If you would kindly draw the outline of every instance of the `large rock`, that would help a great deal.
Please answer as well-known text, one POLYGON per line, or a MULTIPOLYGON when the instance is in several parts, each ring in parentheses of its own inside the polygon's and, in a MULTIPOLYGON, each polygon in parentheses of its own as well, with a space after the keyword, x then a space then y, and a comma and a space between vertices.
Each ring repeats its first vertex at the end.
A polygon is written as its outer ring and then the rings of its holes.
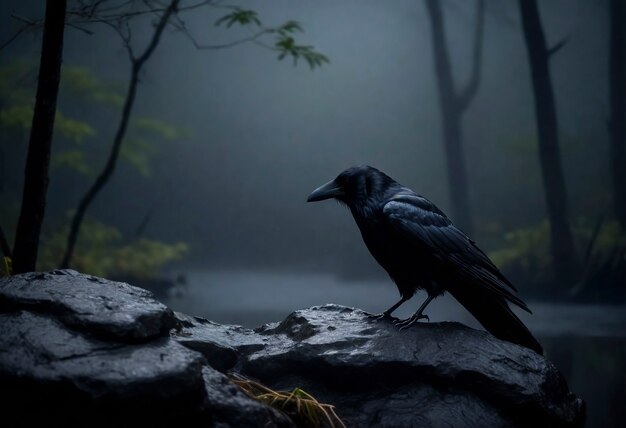
POLYGON ((226 376, 210 367, 202 354, 185 347, 169 336, 169 329, 176 324, 172 311, 152 298, 149 292, 125 284, 112 282, 70 271, 56 271, 46 274, 28 274, 0 280, 0 396, 3 420, 9 425, 31 426, 44 422, 48 425, 112 426, 139 423, 143 425, 190 424, 200 423, 204 426, 288 427, 293 425, 285 415, 248 397, 228 380, 226 376))
POLYGON ((147 339, 162 335, 174 326, 174 318, 171 310, 161 303, 154 300, 151 293, 143 289, 131 286, 125 283, 115 282, 69 270, 59 270, 45 273, 30 273, 11 277, 0 282, 0 310, 10 310, 14 308, 23 308, 33 311, 54 315, 74 328, 119 339, 147 339))
POLYGON ((391 322, 370 320, 363 311, 335 305, 327 305, 294 312, 282 322, 251 330, 235 326, 222 326, 202 319, 176 314, 183 325, 182 330, 171 333, 180 343, 204 353, 216 367, 233 370, 256 378, 275 388, 290 389, 296 386, 304 388, 322 401, 335 404, 340 415, 352 426, 523 426, 531 424, 541 426, 580 426, 584 424, 584 403, 570 392, 563 377, 551 363, 533 351, 498 339, 485 332, 474 330, 457 323, 421 323, 401 333, 391 322))
POLYGON ((171 311, 142 289, 70 271, 55 271, 41 274, 28 274, 0 280, 0 391, 4 420, 27 426, 43 422, 54 425, 150 425, 183 424, 216 427, 294 426, 287 416, 250 398, 225 376, 229 371, 255 378, 275 389, 303 388, 322 401, 333 404, 348 426, 581 426, 584 421, 584 403, 573 395, 555 367, 537 353, 456 323, 423 323, 400 333, 391 323, 372 321, 361 310, 331 305, 296 311, 282 322, 267 325, 255 330, 221 324, 171 311))

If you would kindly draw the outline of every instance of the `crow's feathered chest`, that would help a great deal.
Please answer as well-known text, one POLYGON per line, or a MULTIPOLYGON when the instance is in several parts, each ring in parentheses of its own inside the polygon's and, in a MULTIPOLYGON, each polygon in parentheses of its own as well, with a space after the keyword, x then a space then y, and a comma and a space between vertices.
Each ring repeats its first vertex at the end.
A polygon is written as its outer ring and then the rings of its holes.
POLYGON ((363 239, 368 249, 377 262, 384 268, 397 285, 402 295, 411 296, 417 289, 430 286, 432 276, 432 271, 435 261, 430 253, 414 241, 401 233, 390 223, 383 210, 386 201, 376 204, 372 204, 361 210, 351 210, 361 233, 363 239))

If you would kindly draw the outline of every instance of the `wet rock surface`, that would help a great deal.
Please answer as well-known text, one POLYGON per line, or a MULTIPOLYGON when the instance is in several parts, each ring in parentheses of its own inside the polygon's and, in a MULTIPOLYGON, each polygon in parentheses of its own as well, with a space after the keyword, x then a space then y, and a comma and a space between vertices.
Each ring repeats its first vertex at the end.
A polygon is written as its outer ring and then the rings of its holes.
POLYGON ((570 392, 564 378, 550 362, 531 350, 499 340, 485 332, 475 330, 453 322, 421 324, 400 333, 390 321, 372 321, 364 311, 336 305, 324 305, 294 312, 281 323, 271 324, 252 330, 231 326, 216 326, 202 319, 186 319, 191 323, 173 336, 186 335, 181 343, 210 339, 220 346, 238 351, 236 362, 229 361, 230 369, 258 379, 272 387, 286 390, 300 385, 322 401, 335 404, 340 415, 352 426, 571 426, 584 425, 584 403, 570 392))
POLYGON ((332 403, 348 426, 448 426, 455 427, 516 426, 580 426, 584 424, 584 403, 572 394, 558 370, 547 360, 532 351, 456 323, 423 323, 400 333, 391 322, 370 320, 363 311, 331 304, 297 311, 279 323, 269 324, 254 330, 222 324, 171 311, 142 289, 70 271, 55 271, 46 273, 28 274, 0 280, 0 392, 6 416, 24 426, 40 421, 57 424, 110 426, 135 422, 145 424, 189 423, 220 427, 294 426, 287 416, 248 397, 225 376, 231 371, 256 379, 272 388, 290 390, 299 386, 323 402, 332 403))
POLYGON ((191 426, 288 427, 293 423, 284 415, 248 397, 227 379, 225 375, 211 367, 203 355, 171 338, 169 331, 178 324, 172 311, 152 298, 150 293, 135 287, 69 271, 55 271, 42 274, 27 274, 0 280, 0 398, 4 426, 110 426, 187 424, 191 426))

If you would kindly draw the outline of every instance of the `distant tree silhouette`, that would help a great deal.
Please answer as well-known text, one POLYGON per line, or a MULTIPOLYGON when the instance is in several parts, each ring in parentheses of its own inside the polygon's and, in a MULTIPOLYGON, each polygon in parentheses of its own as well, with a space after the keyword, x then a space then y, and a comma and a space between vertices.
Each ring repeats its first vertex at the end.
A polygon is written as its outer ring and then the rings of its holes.
POLYGON ((445 27, 441 4, 438 0, 427 0, 426 5, 430 17, 432 37, 432 50, 438 87, 442 126, 443 138, 449 194, 453 219, 457 225, 469 235, 473 235, 473 223, 469 192, 469 180, 463 146, 462 129, 462 117, 476 94, 480 83, 484 26, 484 0, 477 0, 476 24, 473 44, 472 69, 470 77, 464 88, 460 90, 456 89, 452 72, 445 32, 445 27))
POLYGON ((626 3, 622 0, 610 0, 609 14, 610 20, 609 57, 609 90, 610 112, 609 124, 611 164, 614 215, 626 231, 626 3))
POLYGON ((549 58, 564 45, 565 39, 551 48, 547 47, 546 41, 536 0, 519 0, 523 33, 527 49, 534 95, 540 164, 541 168, 551 236, 550 247, 555 277, 565 287, 571 287, 577 278, 579 268, 569 219, 567 190, 564 177, 559 144, 558 123, 554 95, 549 67, 549 58))
POLYGON ((13 273, 21 273, 35 270, 41 228, 45 213, 47 191, 49 180, 48 174, 53 131, 55 120, 57 98, 60 80, 65 21, 67 4, 66 0, 47 0, 43 33, 38 82, 27 156, 21 208, 17 225, 12 259, 13 273))

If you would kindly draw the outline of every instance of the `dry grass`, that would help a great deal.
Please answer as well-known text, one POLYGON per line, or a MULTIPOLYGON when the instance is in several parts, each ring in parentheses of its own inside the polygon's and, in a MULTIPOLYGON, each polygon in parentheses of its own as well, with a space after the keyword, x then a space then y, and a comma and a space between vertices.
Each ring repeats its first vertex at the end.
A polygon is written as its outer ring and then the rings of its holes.
POLYGON ((333 405, 320 403, 312 396, 300 388, 294 388, 291 392, 277 391, 271 389, 257 382, 237 376, 231 377, 231 381, 240 387, 248 396, 264 403, 286 413, 296 422, 298 426, 320 428, 324 427, 331 428, 346 428, 345 424, 341 420, 336 413, 333 405))

